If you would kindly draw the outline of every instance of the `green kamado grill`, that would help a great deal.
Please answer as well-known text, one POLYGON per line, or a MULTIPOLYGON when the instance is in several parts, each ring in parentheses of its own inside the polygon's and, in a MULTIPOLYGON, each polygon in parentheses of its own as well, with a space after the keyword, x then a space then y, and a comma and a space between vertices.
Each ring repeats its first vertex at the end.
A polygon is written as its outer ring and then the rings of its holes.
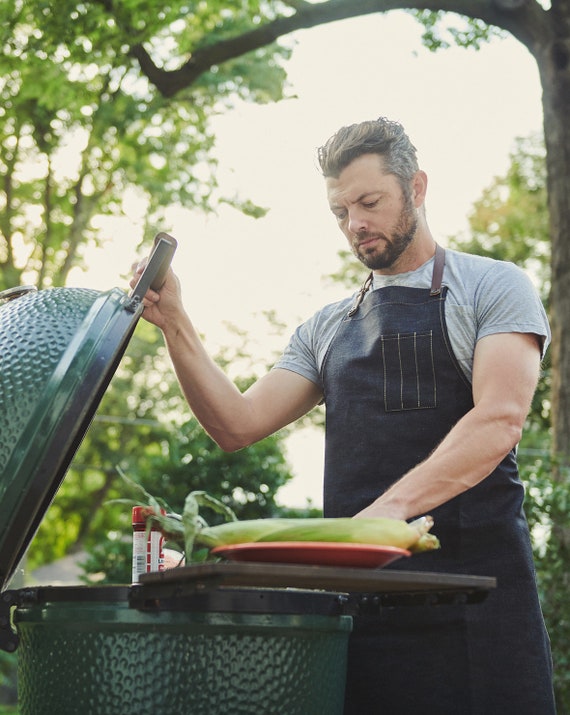
POLYGON ((106 587, 56 587, 10 588, 11 579, 55 495, 117 367, 143 310, 142 298, 149 287, 160 288, 176 247, 175 239, 159 233, 145 272, 132 292, 57 288, 39 291, 23 287, 0 292, 0 649, 18 654, 19 715, 337 715, 342 714, 348 639, 354 614, 373 611, 395 602, 446 604, 460 600, 476 603, 494 586, 494 579, 331 567, 233 563, 202 564, 144 575, 138 584, 106 587))

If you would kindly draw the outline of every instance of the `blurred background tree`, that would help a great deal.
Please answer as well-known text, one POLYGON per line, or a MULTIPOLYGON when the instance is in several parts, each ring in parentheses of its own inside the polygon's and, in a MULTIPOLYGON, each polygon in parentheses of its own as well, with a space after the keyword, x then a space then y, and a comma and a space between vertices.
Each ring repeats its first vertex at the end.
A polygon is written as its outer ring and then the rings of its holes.
POLYGON ((3 191, 0 195, 0 290, 27 282, 37 286, 64 285, 71 268, 82 265, 87 247, 105 244, 101 228, 106 217, 120 217, 133 197, 146 205, 147 238, 159 222, 165 207, 176 204, 210 210, 223 201, 255 216, 264 211, 247 200, 222 196, 217 190, 214 161, 211 152, 215 139, 208 124, 212 116, 231 107, 238 98, 260 103, 282 99, 285 79, 283 64, 290 50, 273 44, 201 73, 190 87, 167 99, 143 76, 129 49, 135 43, 147 42, 166 64, 173 48, 184 54, 203 43, 213 43, 230 28, 244 30, 255 21, 248 16, 258 3, 202 4, 189 14, 182 0, 161 3, 160 9, 150 11, 147 2, 126 0, 112 7, 105 2, 49 2, 8 0, 0 5, 0 170, 3 191))

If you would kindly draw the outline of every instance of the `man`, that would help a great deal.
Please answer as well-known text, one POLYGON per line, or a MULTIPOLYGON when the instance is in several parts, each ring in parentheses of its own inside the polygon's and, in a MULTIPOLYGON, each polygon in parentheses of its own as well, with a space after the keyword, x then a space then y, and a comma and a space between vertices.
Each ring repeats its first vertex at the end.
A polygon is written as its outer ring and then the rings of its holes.
POLYGON ((442 549, 414 557, 393 567, 497 576, 499 586, 479 605, 404 606, 357 619, 350 645, 345 713, 352 715, 405 715, 417 711, 425 715, 544 715, 554 713, 549 645, 537 597, 528 529, 522 509, 523 491, 517 472, 515 451, 537 382, 541 358, 550 337, 544 309, 524 272, 510 264, 438 248, 427 224, 424 205, 428 177, 418 167, 415 149, 400 125, 383 118, 342 128, 318 151, 330 208, 356 256, 372 271, 358 296, 326 307, 298 328, 276 367, 241 395, 207 355, 182 305, 178 281, 170 274, 160 294, 148 292, 144 316, 162 329, 180 384, 197 419, 224 450, 238 450, 289 424, 324 400, 326 407, 324 516, 389 517, 408 519, 430 512, 442 549))

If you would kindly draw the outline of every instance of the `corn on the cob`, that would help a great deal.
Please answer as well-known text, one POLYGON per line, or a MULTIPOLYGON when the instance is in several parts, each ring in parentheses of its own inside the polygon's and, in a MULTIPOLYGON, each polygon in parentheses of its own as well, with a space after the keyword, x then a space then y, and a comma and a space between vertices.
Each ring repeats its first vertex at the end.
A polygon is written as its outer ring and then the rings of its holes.
POLYGON ((217 546, 256 542, 260 540, 262 536, 269 535, 279 530, 296 523, 301 520, 293 519, 266 518, 265 519, 234 521, 200 529, 196 534, 196 543, 212 548, 217 546))
POLYGON ((420 536, 426 534, 430 530, 434 523, 433 517, 426 515, 421 517, 417 518, 409 523, 410 526, 417 530, 420 536))
MULTIPOLYGON (((431 526, 432 521, 420 520, 410 524, 403 520, 384 518, 311 518, 309 519, 271 519, 249 520, 225 523, 218 526, 204 528, 196 534, 196 541, 211 548, 218 546, 250 542, 287 541, 357 543, 391 546, 410 549, 431 526)), ((429 548, 429 543, 435 544, 434 540, 425 542, 425 548, 429 548)))
POLYGON ((413 553, 419 553, 427 551, 435 550, 440 548, 440 543, 438 538, 433 534, 426 533, 421 535, 419 539, 413 545, 408 548, 413 553))
POLYGON ((323 518, 302 520, 298 523, 262 537, 260 541, 274 540, 279 541, 303 541, 326 542, 357 543, 399 547, 407 549, 419 539, 420 535, 416 529, 406 522, 402 520, 383 518, 323 518))

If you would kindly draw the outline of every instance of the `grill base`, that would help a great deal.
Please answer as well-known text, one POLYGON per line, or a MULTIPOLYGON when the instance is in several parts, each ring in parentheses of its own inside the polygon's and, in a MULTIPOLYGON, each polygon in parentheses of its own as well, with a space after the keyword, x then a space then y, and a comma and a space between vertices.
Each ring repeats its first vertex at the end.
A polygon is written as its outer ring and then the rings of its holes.
POLYGON ((20 636, 18 673, 20 714, 27 715, 153 715, 160 713, 171 715, 316 715, 341 715, 343 707, 347 648, 352 619, 348 616, 219 613, 143 612, 134 610, 125 603, 48 603, 17 610, 17 628, 20 636))

